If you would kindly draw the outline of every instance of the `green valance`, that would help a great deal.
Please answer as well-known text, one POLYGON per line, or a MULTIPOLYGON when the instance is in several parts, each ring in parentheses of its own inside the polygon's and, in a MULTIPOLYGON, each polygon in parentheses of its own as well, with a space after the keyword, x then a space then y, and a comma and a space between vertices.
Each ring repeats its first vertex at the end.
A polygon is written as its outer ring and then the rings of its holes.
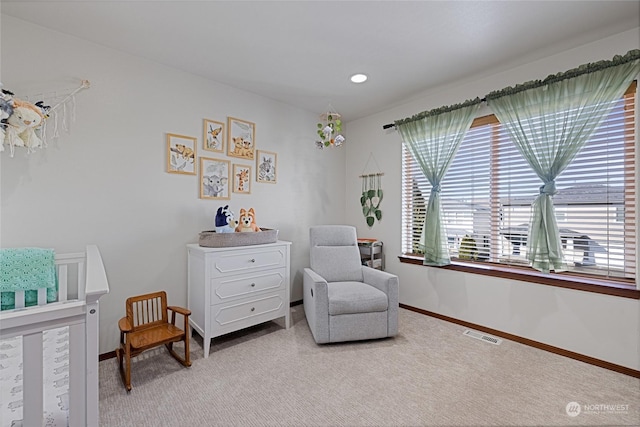
POLYGON ((624 55, 617 55, 611 60, 604 60, 592 63, 583 64, 576 68, 563 72, 551 75, 542 80, 535 80, 509 87, 489 93, 486 97, 487 101, 531 89, 555 83, 561 81, 577 77, 581 75, 596 72, 608 68, 613 67, 640 59, 640 50, 636 49, 628 52, 624 55))
POLYGON ((479 98, 474 99, 465 101, 465 102, 448 106, 441 107, 431 110, 426 111, 416 114, 411 117, 394 121, 396 128, 400 125, 405 124, 416 121, 421 120, 427 117, 433 117, 445 113, 453 111, 467 107, 473 105, 478 104, 483 101, 479 98))
POLYGON ((394 124, 396 128, 400 125, 409 123, 438 115, 459 109, 485 101, 488 101, 534 88, 540 87, 568 79, 574 78, 584 74, 593 73, 608 68, 613 67, 630 62, 640 60, 640 49, 629 50, 625 55, 616 55, 610 60, 603 60, 592 63, 584 64, 564 72, 550 75, 543 80, 535 80, 491 92, 484 99, 477 98, 465 101, 461 103, 448 106, 444 106, 419 113, 407 118, 395 121, 394 124))

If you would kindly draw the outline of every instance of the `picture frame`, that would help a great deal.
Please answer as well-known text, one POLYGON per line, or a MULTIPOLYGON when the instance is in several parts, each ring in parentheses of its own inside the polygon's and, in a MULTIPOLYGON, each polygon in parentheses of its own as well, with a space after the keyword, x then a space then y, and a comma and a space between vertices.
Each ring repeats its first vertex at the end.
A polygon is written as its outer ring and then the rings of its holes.
POLYGON ((251 189, 252 167, 248 165, 242 164, 233 164, 233 187, 232 191, 235 193, 247 194, 251 194, 251 189))
POLYGON ((277 153, 268 151, 257 150, 256 155, 256 182, 273 184, 277 183, 277 153))
POLYGON ((200 157, 200 198, 204 199, 219 200, 223 200, 230 199, 229 183, 230 165, 230 161, 216 158, 200 157))
POLYGON ((167 172, 171 173, 192 175, 196 175, 197 142, 197 138, 189 136, 171 133, 166 133, 167 155, 167 172))
POLYGON ((256 128, 255 123, 232 117, 227 117, 227 156, 234 157, 250 160, 254 160, 255 146, 255 132, 256 128))
POLYGON ((224 153, 225 147, 225 124, 221 122, 204 118, 203 123, 203 149, 208 151, 224 153))

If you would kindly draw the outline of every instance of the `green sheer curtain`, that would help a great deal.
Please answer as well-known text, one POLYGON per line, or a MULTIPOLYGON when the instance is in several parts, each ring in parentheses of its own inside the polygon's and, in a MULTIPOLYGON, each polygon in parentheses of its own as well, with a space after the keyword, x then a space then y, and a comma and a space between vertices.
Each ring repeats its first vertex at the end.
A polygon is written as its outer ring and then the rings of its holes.
POLYGON ((486 98, 488 104, 508 133, 521 154, 542 181, 539 194, 533 202, 527 242, 527 257, 532 267, 542 272, 561 271, 566 268, 563 258, 562 247, 552 197, 556 193, 555 180, 573 160, 592 134, 613 108, 613 101, 620 99, 640 70, 640 50, 635 50, 609 61, 587 64, 565 73, 549 76, 546 80, 533 82, 491 93, 486 98))
POLYGON ((443 225, 440 204, 441 183, 465 135, 472 123, 482 100, 476 99, 464 103, 424 112, 403 120, 396 121, 395 125, 413 157, 432 186, 426 211, 426 216, 420 241, 420 248, 424 250, 425 255, 423 264, 428 265, 441 266, 450 264, 450 260, 445 229, 443 225))

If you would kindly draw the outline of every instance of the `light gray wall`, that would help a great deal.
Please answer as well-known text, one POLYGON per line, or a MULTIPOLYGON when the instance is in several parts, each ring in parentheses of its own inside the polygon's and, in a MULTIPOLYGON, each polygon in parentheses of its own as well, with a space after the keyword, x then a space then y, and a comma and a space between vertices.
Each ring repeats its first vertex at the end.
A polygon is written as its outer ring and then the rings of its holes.
POLYGON ((483 96, 492 91, 570 69, 584 63, 607 59, 640 47, 640 29, 636 29, 516 68, 424 93, 403 105, 397 106, 381 113, 348 123, 347 165, 351 166, 346 175, 346 222, 357 225, 359 236, 378 238, 384 242, 387 270, 400 276, 400 302, 416 307, 488 327, 635 369, 640 369, 640 302, 635 300, 564 289, 400 263, 397 257, 401 252, 401 137, 394 131, 382 131, 383 125, 419 112, 483 96), (382 204, 383 220, 369 229, 361 212, 359 200, 361 189, 360 175, 370 153, 376 158, 384 175, 383 179, 384 197, 382 204))
MULTIPOLYGON (((197 242, 199 231, 213 229, 215 209, 228 201, 199 200, 198 177, 166 173, 166 132, 197 136, 201 149, 204 117, 225 122, 228 115, 256 123, 256 149, 278 152, 278 184, 253 183, 251 195, 233 194, 228 202, 237 215, 240 209, 252 207, 256 210, 258 226, 280 229, 279 239, 292 241, 292 301, 301 299, 301 271, 308 263, 308 229, 311 225, 341 222, 344 216, 345 150, 317 150, 314 145, 317 118, 315 114, 154 63, 2 15, 1 30, 2 73, 0 80, 18 96, 61 91, 79 86, 81 78, 90 80, 91 88, 76 94, 76 119, 69 132, 47 148, 27 156, 22 149, 11 159, 6 151, 0 155, 0 244, 4 247, 33 246, 55 248, 58 253, 83 251, 85 244, 97 244, 102 253, 112 292, 101 300, 100 354, 114 350, 119 339, 117 321, 124 313, 124 301, 129 296, 161 289, 167 290, 171 305, 186 305, 186 243, 197 242)), ((201 150, 198 155, 217 157, 201 150)), ((232 162, 249 163, 230 158, 232 162)))

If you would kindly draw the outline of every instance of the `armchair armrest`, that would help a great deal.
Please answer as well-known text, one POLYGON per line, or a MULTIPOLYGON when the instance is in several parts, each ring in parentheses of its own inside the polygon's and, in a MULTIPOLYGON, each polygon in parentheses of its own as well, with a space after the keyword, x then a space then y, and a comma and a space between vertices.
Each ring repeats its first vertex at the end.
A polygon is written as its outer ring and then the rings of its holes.
POLYGON ((304 283, 309 285, 309 289, 314 289, 314 295, 310 295, 313 297, 319 292, 322 293, 328 297, 327 281, 317 273, 309 268, 304 268, 304 283))
POLYGON ((311 330, 317 343, 329 342, 329 312, 328 289, 327 281, 314 271, 309 268, 305 268, 303 279, 303 301, 305 313, 311 330))
POLYGON ((381 290, 386 293, 388 300, 388 329, 387 336, 395 336, 398 332, 398 319, 399 297, 399 281, 397 276, 383 271, 364 266, 363 267, 363 278, 364 282, 381 290))
POLYGON ((397 295, 399 291, 398 286, 398 277, 390 273, 364 266, 362 267, 363 273, 363 281, 368 284, 375 287, 388 295, 394 294, 397 295))

